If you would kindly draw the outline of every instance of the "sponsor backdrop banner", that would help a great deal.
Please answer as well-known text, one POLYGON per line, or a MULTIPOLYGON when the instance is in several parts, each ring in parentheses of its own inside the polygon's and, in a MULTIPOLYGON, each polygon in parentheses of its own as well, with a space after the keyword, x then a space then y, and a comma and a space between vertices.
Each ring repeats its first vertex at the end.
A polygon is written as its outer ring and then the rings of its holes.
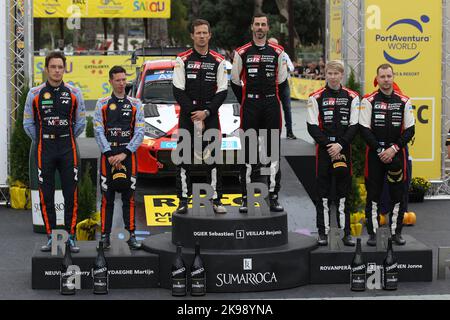
POLYGON ((311 93, 318 90, 325 85, 325 81, 321 80, 312 80, 292 77, 289 80, 290 89, 291 93, 291 98, 302 100, 308 100, 311 93))
POLYGON ((342 44, 342 25, 343 27, 342 18, 342 0, 330 0, 329 35, 328 51, 329 53, 329 60, 342 60, 341 52, 342 44))
POLYGON ((410 149, 410 153, 413 159, 413 176, 420 176, 430 179, 440 178, 441 162, 441 85, 442 37, 442 1, 429 1, 425 2, 420 0, 365 0, 365 92, 369 93, 375 90, 373 83, 377 66, 383 63, 389 63, 393 66, 395 74, 395 80, 404 94, 411 98, 416 120, 416 128, 414 142, 410 149))
MULTIPOLYGON (((128 81, 132 81, 135 77, 136 71, 136 67, 140 67, 144 61, 144 57, 139 57, 136 65, 131 65, 130 55, 119 55, 115 56, 67 56, 67 60, 66 73, 64 77, 65 81, 80 88, 81 89, 85 100, 96 100, 111 93, 111 88, 108 81, 108 72, 111 67, 115 65, 120 65, 126 69, 128 81)), ((295 99, 308 100, 309 94, 319 89, 325 85, 324 81, 295 78, 291 77, 289 81, 291 90, 291 97, 295 99)), ((45 62, 45 57, 41 56, 34 56, 34 85, 42 84, 45 62)), ((171 59, 167 57, 145 57, 145 60, 171 59)))
MULTIPOLYGON (((67 56, 67 60, 66 73, 64 77, 65 81, 81 89, 85 100, 96 100, 104 96, 111 94, 111 88, 108 81, 109 77, 108 73, 111 67, 115 65, 119 65, 126 68, 128 81, 132 81, 135 77, 136 71, 136 67, 140 67, 144 60, 143 56, 139 58, 136 65, 132 65, 130 59, 130 55, 122 56, 67 56)), ((45 61, 45 57, 41 56, 34 56, 34 85, 42 83, 45 61)), ((161 57, 147 57, 146 60, 154 60, 161 59, 161 57)), ((169 59, 169 57, 164 57, 164 59, 169 59)))
MULTIPOLYGON (((8 120, 9 116, 8 113, 9 99, 7 90, 8 86, 7 67, 9 67, 7 63, 7 52, 8 48, 6 44, 7 42, 7 32, 3 31, 0 34, 0 43, 3 44, 0 48, 0 124, 0 186, 7 184, 8 149, 7 145, 8 135, 8 120)), ((0 25, 5 26, 6 22, 7 12, 6 7, 7 3, 3 0, 0 4, 0 25)))
POLYGON ((33 14, 35 18, 67 18, 71 17, 92 18, 162 18, 169 19, 171 16, 171 0, 33 0, 33 14))

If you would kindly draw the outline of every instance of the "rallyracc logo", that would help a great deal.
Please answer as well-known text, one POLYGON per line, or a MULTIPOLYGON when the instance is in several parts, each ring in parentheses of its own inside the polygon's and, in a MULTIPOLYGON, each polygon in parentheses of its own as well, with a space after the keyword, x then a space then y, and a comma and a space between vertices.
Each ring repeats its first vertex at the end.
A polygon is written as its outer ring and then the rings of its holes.
POLYGON ((395 31, 397 26, 406 25, 412 26, 416 30, 420 32, 420 35, 404 35, 392 34, 388 35, 376 34, 375 41, 387 43, 387 45, 390 50, 405 51, 413 51, 411 56, 403 59, 396 57, 387 51, 383 49, 384 58, 389 62, 393 64, 405 64, 415 60, 420 54, 420 50, 418 53, 418 43, 426 43, 430 42, 430 37, 424 35, 423 23, 424 24, 430 23, 430 19, 427 15, 423 15, 419 18, 421 22, 413 19, 400 19, 392 23, 386 30, 386 32, 391 32, 395 31))

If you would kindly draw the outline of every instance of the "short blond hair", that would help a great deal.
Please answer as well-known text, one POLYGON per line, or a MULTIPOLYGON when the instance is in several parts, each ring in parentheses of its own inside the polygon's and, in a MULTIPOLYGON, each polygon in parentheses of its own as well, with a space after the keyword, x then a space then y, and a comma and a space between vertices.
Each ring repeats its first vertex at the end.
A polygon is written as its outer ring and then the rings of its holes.
POLYGON ((330 60, 332 61, 328 61, 325 66, 325 73, 329 69, 337 70, 339 72, 344 73, 344 66, 342 62, 343 61, 337 60, 330 60))

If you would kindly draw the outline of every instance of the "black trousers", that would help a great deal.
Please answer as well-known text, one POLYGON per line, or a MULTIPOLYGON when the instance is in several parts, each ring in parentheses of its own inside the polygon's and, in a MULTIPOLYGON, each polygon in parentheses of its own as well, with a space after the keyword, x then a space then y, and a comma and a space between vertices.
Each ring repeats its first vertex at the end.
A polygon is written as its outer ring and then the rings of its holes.
MULTIPOLYGON (((375 151, 367 149, 366 154, 365 179, 365 184, 367 192, 366 205, 365 211, 366 215, 368 233, 371 235, 375 234, 379 226, 379 217, 381 209, 381 197, 387 169, 386 165, 381 162, 375 151)), ((404 201, 406 200, 404 196, 405 190, 405 180, 399 183, 388 183, 390 199, 391 200, 390 225, 391 234, 400 234, 403 226, 403 218, 405 210, 405 206, 404 201)), ((402 166, 404 180, 407 177, 405 161, 405 149, 400 149, 399 154, 402 166)))
MULTIPOLYGON (((102 193, 101 210, 101 222, 102 234, 111 233, 114 209, 114 204, 116 191, 108 187, 108 182, 112 180, 111 173, 112 168, 105 155, 101 155, 101 179, 100 181, 102 193)), ((127 172, 127 178, 131 179, 131 187, 125 191, 121 192, 123 220, 124 221, 125 229, 131 232, 135 231, 135 194, 137 171, 137 158, 135 153, 132 153, 131 156, 127 156, 122 163, 126 168, 127 172)))
POLYGON ((40 138, 38 141, 37 153, 38 183, 41 210, 47 234, 50 235, 56 226, 56 215, 54 195, 55 195, 55 173, 57 169, 61 179, 61 184, 64 201, 64 214, 65 230, 71 235, 75 234, 75 230, 77 219, 78 208, 77 195, 77 189, 79 162, 76 143, 74 137, 69 135, 64 137, 59 137, 52 139, 40 138))
MULTIPOLYGON (((250 129, 255 129, 259 138, 259 129, 268 129, 267 141, 264 141, 263 146, 267 151, 267 155, 275 159, 265 166, 270 170, 270 174, 266 176, 270 194, 279 194, 281 177, 280 162, 280 152, 272 157, 272 143, 270 137, 271 132, 274 128, 278 130, 278 146, 280 151, 280 145, 281 125, 282 121, 281 114, 281 103, 277 96, 260 98, 253 98, 246 96, 241 107, 241 128, 244 132, 250 129)), ((251 142, 246 138, 245 145, 245 165, 241 165, 240 173, 241 191, 244 196, 247 192, 246 189, 247 184, 253 182, 254 178, 258 176, 258 171, 261 167, 259 156, 256 164, 249 163, 250 156, 251 142)), ((262 147, 259 143, 258 147, 262 147)))
MULTIPOLYGON (((180 199, 187 200, 192 194, 192 189, 191 176, 194 169, 203 173, 206 173, 207 182, 214 190, 213 200, 220 200, 223 194, 222 187, 222 165, 215 163, 207 166, 205 157, 210 156, 214 157, 216 156, 214 148, 211 152, 206 151, 210 142, 206 141, 203 141, 202 146, 202 150, 194 150, 195 129, 189 115, 183 115, 181 114, 179 118, 179 128, 189 131, 191 139, 191 156, 188 163, 184 163, 177 165, 176 180, 176 187, 177 197, 180 199), (201 162, 201 164, 195 164, 194 158, 197 158, 197 162, 201 162)), ((219 119, 218 115, 212 115, 204 120, 205 130, 214 129, 220 130, 219 119)), ((178 146, 182 141, 181 135, 178 140, 178 146)), ((182 151, 180 155, 183 156, 182 151)))
MULTIPOLYGON (((333 171, 331 158, 326 149, 317 145, 316 149, 316 223, 319 234, 327 235, 330 229, 330 196, 333 178, 333 171)), ((350 222, 349 201, 349 197, 351 190, 351 167, 350 148, 341 151, 341 154, 345 155, 347 160, 347 165, 349 169, 349 174, 339 179, 335 178, 336 200, 335 204, 337 209, 336 215, 338 227, 344 230, 346 235, 350 235, 350 222)))

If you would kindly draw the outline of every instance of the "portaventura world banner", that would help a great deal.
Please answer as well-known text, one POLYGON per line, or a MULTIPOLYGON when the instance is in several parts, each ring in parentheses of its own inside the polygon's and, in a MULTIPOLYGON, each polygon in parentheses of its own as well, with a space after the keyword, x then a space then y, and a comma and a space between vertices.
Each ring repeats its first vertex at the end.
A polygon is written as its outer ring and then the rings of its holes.
POLYGON ((416 122, 415 138, 410 146, 410 153, 413 159, 413 176, 420 176, 429 179, 436 179, 441 177, 441 92, 442 30, 442 1, 404 0, 365 0, 365 93, 370 93, 377 89, 373 85, 377 66, 384 63, 389 63, 394 67, 395 80, 404 94, 410 97, 413 105, 416 122))
POLYGON ((67 18, 71 17, 90 18, 164 18, 169 19, 171 16, 171 0, 33 0, 33 16, 36 18, 67 18))

